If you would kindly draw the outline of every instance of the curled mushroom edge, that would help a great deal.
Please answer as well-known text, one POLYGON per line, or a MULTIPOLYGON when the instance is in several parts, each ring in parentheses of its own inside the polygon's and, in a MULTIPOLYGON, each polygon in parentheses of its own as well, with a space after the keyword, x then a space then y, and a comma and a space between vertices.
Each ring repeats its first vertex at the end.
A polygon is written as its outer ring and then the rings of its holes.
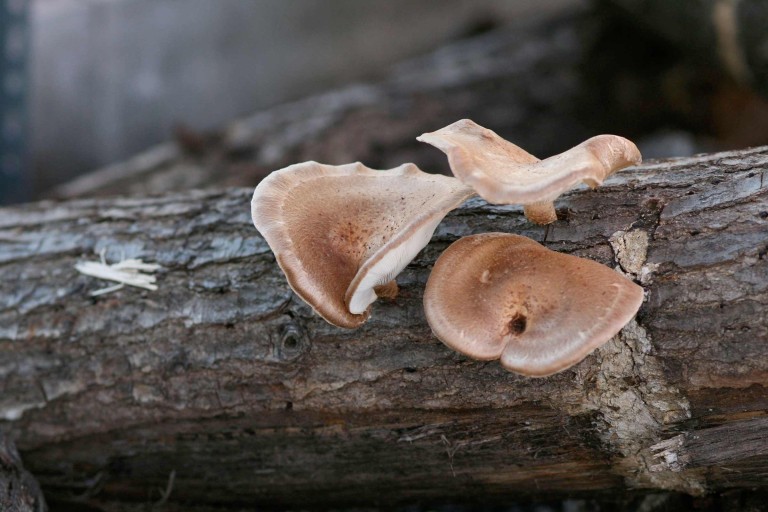
POLYGON ((431 144, 445 153, 454 176, 477 191, 482 198, 493 204, 521 204, 528 219, 537 224, 548 224, 557 220, 554 202, 560 195, 582 183, 594 188, 602 184, 605 179, 616 171, 641 162, 642 158, 637 146, 627 139, 616 135, 597 135, 560 154, 541 160, 492 131, 468 119, 463 119, 434 132, 422 134, 417 140, 431 144))
POLYGON ((379 295, 392 297, 398 289, 394 279, 430 240, 435 229, 446 214, 474 195, 473 190, 451 177, 425 173, 413 164, 405 164, 389 170, 372 170, 359 162, 337 166, 310 161, 292 165, 271 173, 255 189, 251 205, 253 223, 268 243, 294 292, 328 322, 339 327, 356 329, 368 319, 371 305, 379 295))

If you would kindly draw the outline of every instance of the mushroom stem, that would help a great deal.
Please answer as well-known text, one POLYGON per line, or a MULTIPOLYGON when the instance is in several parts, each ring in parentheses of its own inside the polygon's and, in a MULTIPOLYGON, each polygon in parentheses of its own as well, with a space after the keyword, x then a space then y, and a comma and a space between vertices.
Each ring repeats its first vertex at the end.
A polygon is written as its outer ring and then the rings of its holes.
POLYGON ((374 287, 374 291, 377 297, 381 298, 390 299, 395 299, 399 292, 399 288, 395 280, 390 281, 390 282, 374 287))
POLYGON ((554 203, 550 201, 543 201, 541 202, 537 202, 524 205, 524 214, 529 220, 537 224, 544 225, 555 222, 557 219, 554 203))

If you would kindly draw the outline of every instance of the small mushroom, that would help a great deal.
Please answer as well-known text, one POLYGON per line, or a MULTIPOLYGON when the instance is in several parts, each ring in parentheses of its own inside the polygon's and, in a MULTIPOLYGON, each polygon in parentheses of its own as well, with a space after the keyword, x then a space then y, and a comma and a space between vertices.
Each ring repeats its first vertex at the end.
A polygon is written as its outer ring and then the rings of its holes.
POLYGON ((257 186, 252 199, 252 216, 254 224, 270 246, 292 289, 324 319, 338 327, 355 328, 367 320, 371 303, 379 296, 394 297, 397 288, 393 280, 429 241, 435 229, 444 216, 475 193, 452 177, 426 174, 410 163, 385 171, 372 170, 359 163, 336 166, 305 162, 273 172, 257 186))
POLYGON ((616 334, 635 315, 643 301, 643 289, 615 271, 593 261, 552 251, 525 237, 501 233, 487 233, 463 238, 453 244, 439 257, 427 282, 424 298, 426 317, 435 335, 448 346, 474 359, 485 360, 500 359, 504 368, 523 375, 541 377, 564 370, 577 363, 616 334))
POLYGON ((614 135, 598 135, 560 154, 541 160, 502 138, 494 132, 479 125, 468 119, 463 119, 434 132, 421 135, 417 140, 431 144, 446 153, 453 173, 459 180, 472 187, 487 201, 494 204, 523 204, 526 217, 537 224, 549 224, 557 219, 554 207, 554 200, 563 193, 582 182, 593 188, 599 186, 606 177, 623 168, 641 163, 641 155, 635 144, 625 138, 614 135))

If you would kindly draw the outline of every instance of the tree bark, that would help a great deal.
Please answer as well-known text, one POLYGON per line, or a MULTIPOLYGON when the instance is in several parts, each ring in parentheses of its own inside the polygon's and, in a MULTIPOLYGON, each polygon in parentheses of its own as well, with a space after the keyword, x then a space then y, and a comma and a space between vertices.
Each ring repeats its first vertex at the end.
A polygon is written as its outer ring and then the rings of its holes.
POLYGON ((20 457, 13 443, 0 433, 0 510, 7 512, 45 512, 47 508, 39 486, 35 479, 24 468, 20 457))
POLYGON ((172 488, 167 500, 187 510, 205 506, 328 507, 478 500, 496 504, 517 496, 613 495, 622 490, 671 490, 697 495, 728 489, 765 488, 768 451, 768 147, 646 164, 617 174, 596 190, 576 190, 556 202, 559 220, 548 229, 527 223, 519 207, 497 207, 475 199, 445 218, 430 244, 397 280, 402 290, 396 300, 376 302, 370 322, 353 332, 329 326, 292 294, 270 251, 249 221, 250 189, 187 192, 160 197, 40 203, 0 210, 0 430, 17 442, 31 471, 39 478, 51 502, 105 503, 111 501, 160 502, 162 489, 172 488), (504 371, 496 362, 476 362, 452 352, 432 335, 422 313, 421 294, 431 266, 443 248, 460 236, 487 231, 511 232, 546 241, 547 247, 613 265, 644 285, 648 296, 637 317, 615 338, 572 369, 545 379, 524 378, 504 371), (74 265, 103 251, 108 262, 134 257, 162 265, 157 291, 128 288, 92 299, 88 294, 106 283, 75 272, 74 265))

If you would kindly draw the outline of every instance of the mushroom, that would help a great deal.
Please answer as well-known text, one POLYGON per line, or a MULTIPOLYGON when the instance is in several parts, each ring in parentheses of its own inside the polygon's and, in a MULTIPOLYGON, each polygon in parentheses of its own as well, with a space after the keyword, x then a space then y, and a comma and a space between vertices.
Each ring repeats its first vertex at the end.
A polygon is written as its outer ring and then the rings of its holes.
POLYGON ((636 314, 644 298, 643 289, 612 269, 590 260, 552 251, 525 237, 502 233, 487 233, 463 238, 454 243, 439 257, 427 282, 424 298, 426 317, 435 335, 448 346, 474 359, 487 360, 501 359, 501 364, 509 370, 527 376, 543 377, 566 369, 577 363, 616 334, 636 314))
POLYGON ((463 119, 434 132, 421 135, 417 140, 431 144, 447 154, 452 172, 459 180, 472 187, 487 201, 494 204, 522 204, 527 218, 538 224, 549 224, 557 219, 553 202, 558 196, 582 182, 593 188, 599 186, 606 177, 623 168, 641 163, 641 155, 635 144, 625 138, 614 135, 600 135, 593 137, 563 153, 541 160, 502 138, 494 132, 479 125, 468 119, 463 119))
POLYGON ((444 216, 475 193, 452 177, 426 174, 410 163, 385 171, 372 170, 359 163, 336 166, 305 162, 273 172, 256 187, 252 201, 252 220, 271 248, 292 289, 324 319, 339 327, 356 328, 368 319, 370 305, 379 296, 393 297, 398 291, 394 279, 429 241, 435 229, 444 216))

